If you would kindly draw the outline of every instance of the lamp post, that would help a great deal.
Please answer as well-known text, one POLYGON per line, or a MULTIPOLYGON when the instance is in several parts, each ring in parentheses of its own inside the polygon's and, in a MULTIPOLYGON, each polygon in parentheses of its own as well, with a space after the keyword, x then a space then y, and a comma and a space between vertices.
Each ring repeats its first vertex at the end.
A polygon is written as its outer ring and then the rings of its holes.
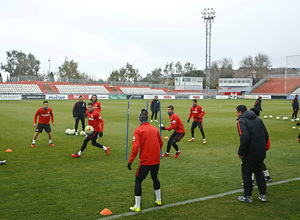
POLYGON ((300 55, 288 55, 290 56, 286 56, 286 61, 285 74, 285 95, 286 93, 286 83, 287 73, 288 59, 290 57, 300 57, 300 55))
POLYGON ((50 77, 50 58, 48 59, 49 65, 49 73, 48 73, 50 77))
POLYGON ((209 90, 210 88, 210 78, 211 60, 211 27, 215 17, 215 13, 213 8, 204 8, 204 9, 202 13, 203 16, 201 17, 203 18, 206 25, 206 63, 205 67, 206 77, 206 86, 209 90))

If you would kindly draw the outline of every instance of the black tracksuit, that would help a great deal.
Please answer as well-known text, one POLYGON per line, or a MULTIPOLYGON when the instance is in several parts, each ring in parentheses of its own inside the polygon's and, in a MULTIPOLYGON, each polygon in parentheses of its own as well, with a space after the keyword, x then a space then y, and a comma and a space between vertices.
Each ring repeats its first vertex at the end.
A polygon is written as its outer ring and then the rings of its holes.
POLYGON ((261 194, 266 194, 266 184, 263 172, 262 173, 261 165, 264 160, 266 156, 266 147, 268 140, 269 136, 266 128, 263 122, 260 118, 256 116, 254 112, 249 110, 242 113, 238 119, 237 125, 240 138, 240 144, 238 154, 242 156, 242 174, 244 189, 244 195, 251 196, 252 192, 252 181, 251 177, 252 173, 254 173, 259 190, 261 194))
POLYGON ((259 114, 261 110, 262 111, 261 104, 262 100, 259 98, 258 98, 255 103, 254 106, 256 108, 259 110, 259 114))
POLYGON ((75 119, 75 130, 77 133, 79 120, 81 120, 82 125, 82 129, 84 132, 85 124, 85 117, 87 108, 86 107, 86 103, 82 101, 79 101, 75 103, 73 109, 73 116, 75 119))
POLYGON ((160 102, 157 98, 157 100, 153 99, 151 103, 151 107, 150 107, 152 112, 151 119, 152 121, 154 114, 155 116, 155 120, 157 120, 157 114, 159 111, 159 106, 160 102))
POLYGON ((292 102, 293 111, 292 118, 293 119, 295 115, 295 118, 296 120, 297 116, 299 108, 299 103, 298 98, 294 98, 292 102))

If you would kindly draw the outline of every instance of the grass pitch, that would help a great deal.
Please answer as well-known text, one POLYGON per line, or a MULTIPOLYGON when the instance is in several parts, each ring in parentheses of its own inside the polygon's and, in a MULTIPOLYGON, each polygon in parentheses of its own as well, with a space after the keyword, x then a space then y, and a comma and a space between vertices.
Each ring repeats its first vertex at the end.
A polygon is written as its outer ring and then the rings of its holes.
MULTIPOLYGON (((128 171, 125 158, 127 118, 127 100, 100 100, 102 107, 101 114, 105 123, 103 136, 100 143, 111 148, 110 156, 106 156, 104 151, 93 146, 89 143, 81 158, 72 158, 71 153, 77 153, 85 137, 67 135, 63 132, 68 128, 74 129, 74 120, 72 116, 72 107, 76 101, 49 101, 49 106, 53 109, 56 126, 51 125, 55 147, 49 146, 46 132, 40 134, 34 148, 29 147, 34 133, 33 118, 38 108, 42 106, 42 100, 23 100, 21 101, 0 101, 0 160, 7 160, 6 164, 0 166, 0 219, 98 219, 102 217, 99 213, 103 208, 109 208, 114 215, 129 212, 129 207, 134 204, 134 186, 135 172, 139 162, 137 157, 132 165, 133 171, 128 171), (6 153, 6 148, 11 148, 14 152, 6 153)), ((190 124, 186 122, 192 102, 191 100, 162 100, 162 123, 166 126, 170 124, 166 109, 169 104, 174 105, 175 111, 185 124, 186 134, 178 145, 182 152, 178 159, 174 159, 175 149, 171 149, 171 157, 162 159, 159 174, 161 184, 163 205, 221 193, 242 188, 241 184, 240 161, 237 155, 239 140, 236 124, 235 107, 240 104, 244 104, 251 108, 255 100, 198 100, 206 113, 204 117, 204 128, 207 144, 203 145, 200 130, 195 130, 195 142, 186 142, 190 137, 190 124)), ((252 219, 300 219, 299 180, 286 184, 270 186, 268 190, 268 203, 261 203, 258 199, 258 189, 253 190, 254 203, 250 204, 241 203, 236 199, 239 194, 229 195, 224 197, 132 216, 123 219, 252 219)), ((263 100, 261 116, 272 115, 274 119, 263 119, 270 135, 271 147, 267 154, 266 164, 274 182, 299 177, 300 173, 300 145, 296 140, 300 130, 291 128, 296 124, 290 121, 276 120, 276 116, 292 116, 291 100, 263 100)), ((138 114, 141 108, 146 108, 146 100, 130 100, 130 114, 128 159, 131 152, 133 130, 138 126, 138 114)), ((142 184, 143 191, 141 209, 154 207, 155 196, 150 175, 142 184)), ((171 132, 162 131, 162 137, 170 136, 171 132)), ((165 152, 167 140, 164 139, 163 153, 165 152)), ((159 123, 151 123, 157 127, 159 123)))

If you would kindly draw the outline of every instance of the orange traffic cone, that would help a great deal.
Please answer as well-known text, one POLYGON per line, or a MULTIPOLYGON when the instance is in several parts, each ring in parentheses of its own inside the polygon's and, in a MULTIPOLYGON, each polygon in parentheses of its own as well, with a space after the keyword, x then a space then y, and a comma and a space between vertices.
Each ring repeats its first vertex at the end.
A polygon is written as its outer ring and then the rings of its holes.
POLYGON ((103 209, 100 213, 102 215, 109 215, 113 213, 107 208, 103 209))
POLYGON ((11 149, 7 149, 6 152, 12 152, 12 150, 11 149))

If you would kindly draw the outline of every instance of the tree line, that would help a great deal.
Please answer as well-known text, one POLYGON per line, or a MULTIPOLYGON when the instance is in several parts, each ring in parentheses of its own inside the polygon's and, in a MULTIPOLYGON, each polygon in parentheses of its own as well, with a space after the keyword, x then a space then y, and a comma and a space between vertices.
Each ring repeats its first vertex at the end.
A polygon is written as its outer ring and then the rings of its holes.
MULTIPOLYGON (((4 71, 9 73, 10 77, 27 76, 41 76, 47 79, 53 79, 54 75, 58 76, 58 80, 66 79, 76 79, 93 80, 87 73, 81 72, 78 70, 79 63, 66 57, 62 65, 58 67, 58 71, 45 74, 40 74, 40 61, 31 53, 27 54, 21 51, 11 50, 6 52, 6 63, 1 63, 0 68, 4 71)), ((144 77, 139 72, 139 70, 129 63, 119 69, 110 71, 107 81, 134 82, 149 82, 155 84, 163 84, 174 85, 175 76, 204 77, 204 84, 205 82, 205 72, 197 69, 195 65, 189 62, 184 63, 178 62, 169 62, 165 64, 163 68, 159 67, 155 68, 144 77)), ((257 55, 244 57, 239 63, 240 68, 236 70, 233 69, 234 64, 232 59, 228 58, 224 58, 220 60, 212 62, 210 71, 211 77, 211 88, 217 88, 219 78, 247 77, 246 78, 252 77, 255 84, 256 83, 267 75, 272 73, 270 57, 262 53, 258 53, 257 55)))

